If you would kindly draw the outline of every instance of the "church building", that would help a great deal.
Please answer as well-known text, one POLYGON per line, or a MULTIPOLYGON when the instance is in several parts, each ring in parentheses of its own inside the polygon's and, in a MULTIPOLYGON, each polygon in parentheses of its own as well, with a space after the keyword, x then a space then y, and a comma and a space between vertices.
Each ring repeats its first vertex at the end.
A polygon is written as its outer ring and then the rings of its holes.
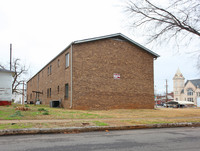
POLYGON ((180 71, 180 69, 179 68, 173 78, 173 86, 174 96, 174 100, 179 101, 186 101, 193 102, 196 106, 200 107, 200 79, 187 80, 186 83, 184 77, 180 71))

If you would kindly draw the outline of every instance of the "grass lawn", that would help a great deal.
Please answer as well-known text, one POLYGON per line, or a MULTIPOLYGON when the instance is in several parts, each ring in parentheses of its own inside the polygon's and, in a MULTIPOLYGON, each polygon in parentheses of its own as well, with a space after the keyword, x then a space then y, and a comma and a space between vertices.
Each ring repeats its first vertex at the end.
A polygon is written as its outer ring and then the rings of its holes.
POLYGON ((198 108, 172 109, 174 108, 150 109, 127 109, 105 110, 73 110, 58 108, 52 108, 42 105, 26 105, 24 106, 20 105, 14 104, 10 106, 0 106, 0 129, 8 129, 31 128, 42 128, 65 127, 90 126, 111 126, 143 124, 153 124, 164 123, 187 122, 200 122, 200 109, 198 108), (5 123, 1 123, 1 120, 27 120, 28 122, 5 123), (31 120, 40 120, 43 122, 30 122, 31 120), (58 122, 53 122, 53 120, 62 120, 58 122), (24 109, 27 111, 18 110, 16 109, 24 109), (43 120, 50 121, 52 122, 46 122, 43 120), (63 121, 67 119, 69 121, 63 121))
POLYGON ((88 111, 76 110, 68 110, 61 108, 52 108, 42 105, 24 105, 26 106, 19 105, 13 104, 15 105, 7 106, 0 106, 0 120, 41 120, 46 119, 44 120, 50 119, 48 120, 55 119, 96 119, 107 118, 111 118, 111 116, 107 115, 102 115, 88 111), (23 108, 23 107, 28 109, 27 111, 17 110, 19 108, 23 108), (46 115, 44 114, 47 113, 46 115))

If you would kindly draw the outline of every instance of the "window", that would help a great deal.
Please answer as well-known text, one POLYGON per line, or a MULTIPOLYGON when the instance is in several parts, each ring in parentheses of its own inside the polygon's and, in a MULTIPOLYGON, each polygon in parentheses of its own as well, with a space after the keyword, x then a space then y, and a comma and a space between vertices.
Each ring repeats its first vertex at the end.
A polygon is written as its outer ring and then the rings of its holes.
POLYGON ((50 98, 51 96, 51 88, 48 88, 47 91, 47 98, 50 98))
POLYGON ((188 90, 187 88, 187 95, 192 96, 193 95, 193 91, 190 87, 188 90))
POLYGON ((49 90, 49 96, 51 99, 51 87, 49 90))
POLYGON ((60 60, 58 58, 58 68, 60 65, 60 60))
POLYGON ((48 66, 48 76, 50 73, 49 67, 48 66))
POLYGON ((193 102, 193 98, 187 98, 187 101, 193 102))
POLYGON ((52 66, 50 64, 50 75, 52 71, 52 66))
POLYGON ((196 95, 199 96, 200 96, 200 92, 197 92, 196 95))
POLYGON ((47 99, 49 96, 49 89, 47 89, 47 99))
POLYGON ((67 84, 65 84, 65 98, 67 99, 69 96, 69 85, 67 84))
POLYGON ((69 67, 69 53, 67 53, 65 57, 66 57, 66 67, 69 67))
POLYGON ((51 64, 48 68, 48 75, 50 75, 52 71, 52 66, 51 64))
POLYGON ((59 95, 59 85, 57 88, 57 92, 59 95))

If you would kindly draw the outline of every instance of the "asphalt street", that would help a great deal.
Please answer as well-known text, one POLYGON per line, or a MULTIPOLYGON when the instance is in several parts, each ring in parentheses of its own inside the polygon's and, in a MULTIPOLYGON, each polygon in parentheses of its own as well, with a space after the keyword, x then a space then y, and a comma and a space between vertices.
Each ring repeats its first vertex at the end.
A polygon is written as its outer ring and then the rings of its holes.
POLYGON ((152 129, 130 130, 102 132, 94 132, 71 134, 61 134, 29 135, 4 136, 0 136, 0 151, 200 151, 200 127, 194 128, 188 128, 174 128, 152 129))

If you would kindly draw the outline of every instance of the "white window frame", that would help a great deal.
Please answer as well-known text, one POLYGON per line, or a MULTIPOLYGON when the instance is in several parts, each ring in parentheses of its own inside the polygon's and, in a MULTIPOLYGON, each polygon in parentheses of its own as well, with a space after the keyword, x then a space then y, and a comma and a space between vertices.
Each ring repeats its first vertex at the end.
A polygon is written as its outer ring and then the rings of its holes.
POLYGON ((193 91, 190 87, 187 91, 187 95, 189 96, 193 96, 193 91))
POLYGON ((65 66, 68 67, 69 67, 69 54, 68 52, 65 56, 65 60, 66 62, 65 66))

